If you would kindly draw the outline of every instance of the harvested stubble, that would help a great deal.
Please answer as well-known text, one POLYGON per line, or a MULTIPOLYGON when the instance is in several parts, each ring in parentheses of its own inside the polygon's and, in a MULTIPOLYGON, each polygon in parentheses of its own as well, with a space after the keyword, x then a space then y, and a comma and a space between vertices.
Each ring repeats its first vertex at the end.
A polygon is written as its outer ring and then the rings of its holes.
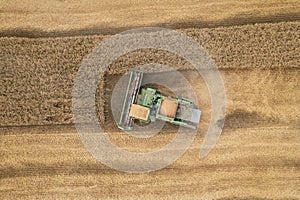
MULTIPOLYGON (((29 128, 9 128, 6 135, 0 135, 0 146, 6 146, 1 149, 2 159, 0 165, 1 189, 1 198, 6 199, 71 199, 97 199, 101 198, 108 199, 136 199, 142 195, 144 199, 160 199, 163 195, 164 199, 215 199, 216 197, 234 199, 299 199, 299 192, 299 130, 283 126, 279 127, 269 127, 230 129, 225 129, 215 149, 204 160, 199 160, 198 153, 202 139, 197 138, 187 152, 173 164, 162 170, 150 173, 138 174, 129 174, 113 170, 94 159, 83 146, 74 128, 61 128, 57 131, 48 128, 47 134, 42 134, 45 127, 41 126, 35 129, 29 128)), ((150 150, 158 144, 162 144, 168 136, 163 134, 147 143, 147 146, 143 146, 144 150, 150 150)), ((124 143, 119 131, 110 137, 118 144, 124 143)), ((141 144, 135 143, 130 150, 141 150, 141 144)), ((6 128, 0 128, 2 132, 6 128)))
POLYGON ((38 0, 40 1, 29 0, 23 1, 18 0, 14 1, 2 1, 0 4, 0 36, 41 37, 69 36, 74 35, 108 34, 115 33, 132 27, 153 26, 176 28, 197 27, 201 28, 206 27, 231 26, 258 23, 296 21, 300 19, 299 12, 299 2, 296 0, 287 0, 283 1, 273 0, 249 0, 245 1, 233 0, 190 0, 186 1, 178 0, 163 0, 155 1, 141 0, 137 1, 127 0, 121 0, 112 1, 108 0, 56 1, 38 0))

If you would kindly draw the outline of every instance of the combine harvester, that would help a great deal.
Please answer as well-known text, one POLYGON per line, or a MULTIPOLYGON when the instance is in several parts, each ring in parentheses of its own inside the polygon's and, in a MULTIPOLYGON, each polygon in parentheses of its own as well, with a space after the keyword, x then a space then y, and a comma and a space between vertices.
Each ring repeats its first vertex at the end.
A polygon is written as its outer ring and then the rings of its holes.
POLYGON ((120 129, 128 131, 133 129, 133 120, 137 121, 142 125, 151 123, 158 119, 178 125, 189 128, 196 129, 198 123, 199 123, 201 112, 200 110, 195 108, 195 106, 193 102, 187 99, 181 98, 182 97, 177 98, 165 96, 155 89, 147 87, 141 87, 143 76, 143 71, 133 70, 130 72, 130 76, 127 91, 125 97, 122 111, 120 119, 118 126, 120 129))

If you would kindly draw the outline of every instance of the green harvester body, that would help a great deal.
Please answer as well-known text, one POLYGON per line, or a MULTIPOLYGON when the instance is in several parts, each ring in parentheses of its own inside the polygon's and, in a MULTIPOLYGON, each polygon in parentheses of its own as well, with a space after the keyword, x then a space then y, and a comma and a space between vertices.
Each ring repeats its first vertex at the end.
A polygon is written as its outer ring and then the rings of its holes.
POLYGON ((147 124, 153 122, 157 120, 162 120, 177 125, 189 128, 196 129, 198 124, 200 120, 201 112, 200 110, 196 108, 193 102, 187 99, 180 97, 177 98, 166 96, 162 94, 154 88, 148 87, 141 87, 143 76, 143 72, 137 70, 133 70, 130 72, 130 76, 122 111, 118 127, 123 130, 128 130, 128 131, 133 129, 133 121, 137 121, 141 124, 147 124))

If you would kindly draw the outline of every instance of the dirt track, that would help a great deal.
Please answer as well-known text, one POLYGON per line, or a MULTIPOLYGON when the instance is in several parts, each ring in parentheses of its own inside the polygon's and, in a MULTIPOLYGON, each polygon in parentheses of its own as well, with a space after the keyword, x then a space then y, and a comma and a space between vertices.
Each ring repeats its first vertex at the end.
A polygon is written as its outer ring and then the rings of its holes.
POLYGON ((135 199, 139 198, 150 199, 300 199, 299 125, 300 119, 299 101, 300 93, 299 67, 300 37, 299 7, 296 0, 280 3, 270 0, 262 2, 253 0, 242 3, 232 0, 227 0, 222 3, 215 1, 203 2, 197 6, 192 2, 175 1, 171 4, 164 2, 152 5, 150 1, 128 7, 129 2, 125 1, 123 5, 109 1, 97 1, 91 9, 87 2, 67 1, 53 3, 41 1, 37 5, 30 1, 22 4, 5 2, 0 4, 0 36, 0 159, 0 195, 2 199, 135 199), (129 27, 154 25, 176 28, 199 42, 215 60, 225 84, 227 99, 226 119, 224 130, 215 148, 205 159, 198 160, 199 150, 210 121, 210 98, 205 83, 185 60, 167 52, 155 50, 143 50, 129 53, 121 57, 108 68, 104 80, 100 81, 97 103, 100 122, 104 123, 110 140, 121 148, 135 152, 150 152, 167 144, 174 136, 176 127, 167 125, 162 132, 149 139, 138 139, 119 131, 113 122, 110 110, 110 96, 113 85, 123 73, 133 66, 153 62, 169 65, 180 71, 189 81, 195 90, 203 113, 200 128, 194 142, 183 156, 170 166, 156 172, 141 174, 128 174, 113 170, 102 164, 91 156, 80 140, 73 123, 72 107, 72 91, 74 79, 81 62, 107 35, 90 35, 96 33, 114 33, 129 27))

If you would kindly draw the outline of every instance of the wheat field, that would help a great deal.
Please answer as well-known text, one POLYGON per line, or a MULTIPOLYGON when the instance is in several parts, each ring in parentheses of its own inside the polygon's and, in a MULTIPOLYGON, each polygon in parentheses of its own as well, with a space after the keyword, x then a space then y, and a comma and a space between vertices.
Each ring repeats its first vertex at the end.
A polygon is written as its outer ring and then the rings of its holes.
POLYGON ((269 0, 263 2, 252 0, 243 3, 235 0, 211 1, 142 1, 135 3, 131 1, 114 2, 110 1, 73 1, 27 1, 23 4, 18 1, 0 1, 0 98, 0 147, 1 151, 0 176, 0 199, 300 199, 300 109, 300 73, 299 69, 300 35, 299 7, 296 1, 281 2, 269 0), (111 95, 114 86, 121 76, 131 68, 135 66, 152 62, 172 66, 187 78, 196 93, 202 113, 200 127, 192 144, 183 156, 165 168, 154 172, 139 174, 126 173, 111 169, 94 158, 83 145, 74 125, 74 117, 72 111, 72 95, 74 80, 81 63, 96 46, 111 35, 130 28, 142 26, 159 26, 172 28, 191 37, 201 45, 215 61, 224 83, 226 91, 226 111, 225 126, 216 146, 207 157, 199 160, 199 151, 211 119, 211 103, 208 89, 204 81, 186 60, 167 51, 148 49, 131 52, 120 57, 106 69, 104 78, 100 80, 96 96, 96 102, 99 121, 105 126, 106 134, 113 143, 126 150, 136 152, 149 152, 161 148, 173 139, 177 128, 169 124, 158 134, 148 139, 135 138, 118 130, 111 113, 111 95))

